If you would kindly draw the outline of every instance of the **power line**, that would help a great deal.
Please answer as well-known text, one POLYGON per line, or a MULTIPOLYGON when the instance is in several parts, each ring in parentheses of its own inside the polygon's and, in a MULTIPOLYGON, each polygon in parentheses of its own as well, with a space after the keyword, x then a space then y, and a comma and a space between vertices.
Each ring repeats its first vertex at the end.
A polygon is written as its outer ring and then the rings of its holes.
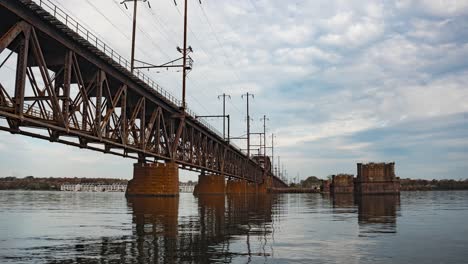
MULTIPOLYGON (((210 28, 213 33, 218 44, 223 53, 226 58, 226 63, 227 61, 233 70, 234 68, 234 67, 232 63, 228 60, 228 57, 226 52, 221 44, 221 43, 216 33, 214 28, 207 15, 203 7, 200 4, 200 8, 202 11, 202 13, 206 20, 210 28)), ((236 72, 237 71, 233 71, 233 73, 238 80, 239 81, 241 81, 239 77, 236 72)))
MULTIPOLYGON (((165 56, 169 59, 170 57, 155 41, 148 33, 139 26, 138 25, 136 26, 139 31, 146 36, 146 37, 153 45, 155 47, 165 56)), ((131 20, 133 20, 132 19, 118 3, 114 1, 112 1, 113 3, 117 5, 122 12, 131 20)), ((85 0, 88 1, 90 0, 85 0)))
POLYGON ((247 104, 246 104, 247 106, 247 156, 250 157, 250 121, 249 104, 249 97, 250 97, 254 98, 254 94, 248 93, 247 91, 247 93, 242 95, 241 97, 244 98, 244 96, 246 97, 247 101, 246 100, 247 104))
MULTIPOLYGON (((242 81, 236 71, 232 63, 230 62, 226 52, 222 45, 212 24, 203 7, 200 4, 200 8, 205 19, 211 31, 213 36, 214 36, 217 43, 224 56, 225 60, 225 64, 226 64, 231 67, 232 72, 235 78, 240 82, 242 82, 242 81)), ((242 111, 230 101, 229 100, 230 103, 239 113, 244 114, 244 111, 242 111)), ((232 87, 231 85, 231 89, 233 89, 232 87)))
POLYGON ((257 7, 253 2, 253 0, 249 0, 250 3, 254 8, 258 13, 259 11, 257 7))
POLYGON ((149 9, 150 14, 151 12, 150 16, 153 20, 155 22, 160 25, 162 29, 161 30, 158 26, 157 28, 160 33, 162 33, 162 35, 166 35, 163 37, 169 42, 171 42, 171 40, 176 47, 179 44, 172 38, 170 38, 171 35, 164 32, 163 31, 165 27, 164 22, 153 10, 154 9, 149 9))
MULTIPOLYGON (((212 55, 209 54, 211 53, 206 52, 202 45, 201 44, 202 43, 193 30, 189 27, 188 27, 191 33, 194 37, 198 43, 200 43, 200 48, 205 55, 210 58, 211 61, 213 61, 213 59, 212 55)), ((229 102, 240 114, 244 114, 244 112, 240 110, 239 109, 237 106, 230 101, 229 102)), ((176 9, 179 14, 179 15, 183 15, 178 7, 179 6, 175 6, 176 9)), ((217 90, 222 93, 223 91, 217 87, 216 88, 217 90)), ((222 48, 218 39, 218 45, 220 45, 221 50, 222 48)), ((216 38, 217 38, 215 34, 212 29, 213 36, 214 34, 216 38)), ((189 79, 194 83, 196 82, 192 79, 189 79)), ((205 89, 200 89, 203 91, 205 91, 205 89)), ((233 89, 231 85, 230 84, 232 90, 233 89)), ((223 54, 226 55, 226 53, 223 54)), ((226 61, 225 62, 226 64, 226 61)))
POLYGON ((222 95, 218 95, 218 99, 223 98, 223 138, 225 138, 225 119, 226 115, 225 110, 225 104, 226 98, 232 99, 231 98, 231 96, 227 94, 223 93, 222 95))
POLYGON ((92 6, 94 10, 100 14, 103 18, 109 22, 112 26, 129 40, 130 40, 130 37, 128 36, 117 26, 104 14, 92 3, 88 0, 86 0, 87 3, 92 6))
MULTIPOLYGON (((207 112, 209 112, 203 104, 194 96, 190 93, 188 93, 191 99, 192 99, 199 105, 207 112)), ((113 1, 126 16, 131 20, 131 19, 130 15, 126 13, 124 9, 117 3, 113 1)), ((152 18, 153 22, 157 23, 155 24, 160 24, 162 27, 164 23, 159 23, 153 16, 152 18)), ((150 38, 146 32, 144 30, 139 27, 137 28, 142 32, 149 38, 150 38)), ((150 12, 157 17, 158 17, 153 10, 154 9, 150 9, 150 12)), ((177 46, 177 41, 175 41, 172 37, 171 39, 177 46)), ((158 31, 164 35, 165 33, 160 30, 158 31)), ((170 41, 167 37, 166 40, 170 41)), ((164 54, 168 57, 170 57, 166 54, 164 54)), ((175 33, 174 30, 173 32, 175 33)))

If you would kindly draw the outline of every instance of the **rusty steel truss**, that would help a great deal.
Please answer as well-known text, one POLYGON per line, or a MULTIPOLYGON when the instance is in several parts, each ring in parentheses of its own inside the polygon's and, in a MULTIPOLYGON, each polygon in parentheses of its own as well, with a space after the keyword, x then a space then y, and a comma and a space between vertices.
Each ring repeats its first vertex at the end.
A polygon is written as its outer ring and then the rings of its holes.
MULTIPOLYGON (((225 141, 222 137, 207 125, 195 119, 195 115, 190 112, 181 110, 180 105, 161 90, 156 89, 138 72, 133 74, 129 71, 127 63, 104 43, 104 51, 97 39, 84 37, 80 25, 76 22, 76 29, 67 14, 65 24, 58 14, 45 11, 42 1, 38 4, 28 0, 0 0, 0 55, 6 59, 16 58, 15 83, 5 88, 7 81, 0 79, 0 117, 6 118, 6 122, 0 123, 0 129, 6 131, 79 147, 137 159, 141 162, 175 161, 183 169, 215 173, 261 183, 266 175, 271 175, 269 165, 265 170, 258 159, 251 159, 237 148, 225 141)), ((0 66, 5 66, 2 59, 0 66)))

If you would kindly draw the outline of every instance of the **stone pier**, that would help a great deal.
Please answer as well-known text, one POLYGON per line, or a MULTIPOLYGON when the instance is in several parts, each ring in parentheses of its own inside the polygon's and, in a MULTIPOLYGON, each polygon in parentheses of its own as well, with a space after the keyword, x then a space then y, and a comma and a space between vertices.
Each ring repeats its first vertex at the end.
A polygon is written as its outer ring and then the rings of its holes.
POLYGON ((178 165, 173 162, 168 162, 166 163, 138 163, 134 164, 134 170, 133 179, 129 181, 127 188, 126 196, 179 196, 179 182, 178 165))
POLYGON ((330 185, 330 189, 331 193, 335 194, 336 193, 353 193, 354 191, 354 175, 348 174, 339 174, 337 175, 333 175, 332 177, 332 181, 330 185))
POLYGON ((227 180, 226 191, 226 193, 233 194, 253 193, 257 193, 257 184, 253 183, 250 183, 244 180, 237 179, 227 180))
POLYGON ((330 181, 328 180, 323 180, 321 185, 320 190, 323 193, 329 193, 330 191, 330 181))
POLYGON ((226 186, 225 181, 225 177, 222 175, 218 175, 214 174, 210 175, 206 175, 202 173, 199 176, 198 184, 195 186, 194 193, 195 195, 202 194, 217 194, 224 195, 225 193, 226 186))
POLYGON ((395 163, 391 163, 370 163, 366 164, 358 163, 357 166, 357 172, 358 174, 355 183, 355 189, 357 194, 400 194, 400 179, 395 176, 395 168, 394 170, 395 163))
POLYGON ((273 184, 273 182, 272 177, 267 176, 265 176, 263 182, 259 184, 258 185, 256 192, 261 194, 265 194, 271 191, 273 184))

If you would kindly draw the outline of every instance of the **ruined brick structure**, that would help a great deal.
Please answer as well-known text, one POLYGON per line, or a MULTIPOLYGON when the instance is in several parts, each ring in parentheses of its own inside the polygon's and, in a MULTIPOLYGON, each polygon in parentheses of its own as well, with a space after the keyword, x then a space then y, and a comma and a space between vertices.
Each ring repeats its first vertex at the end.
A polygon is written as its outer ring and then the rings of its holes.
POLYGON ((355 181, 355 192, 358 194, 396 194, 400 192, 400 182, 399 178, 395 176, 395 163, 393 162, 391 163, 370 163, 366 164, 358 163, 357 166, 357 177, 355 181))
POLYGON ((328 180, 323 180, 320 189, 322 193, 329 193, 330 191, 330 181, 328 180))
POLYGON ((330 189, 331 193, 353 193, 354 191, 354 175, 348 174, 339 174, 337 175, 333 175, 332 177, 332 181, 330 185, 330 189))

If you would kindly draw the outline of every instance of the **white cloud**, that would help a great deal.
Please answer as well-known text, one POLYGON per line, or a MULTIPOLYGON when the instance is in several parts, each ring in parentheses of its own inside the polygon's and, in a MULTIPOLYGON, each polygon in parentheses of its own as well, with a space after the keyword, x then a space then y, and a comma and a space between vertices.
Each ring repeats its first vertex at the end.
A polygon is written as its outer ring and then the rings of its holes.
POLYGON ((279 137, 278 143, 279 147, 285 147, 296 146, 306 142, 315 141, 330 137, 350 135, 350 134, 375 127, 376 120, 366 118, 354 113, 350 113, 346 115, 342 113, 323 123, 310 125, 302 124, 298 124, 294 126, 286 126, 277 130, 279 137))
POLYGON ((423 8, 423 10, 433 15, 440 16, 453 16, 460 15, 468 13, 468 1, 462 0, 443 0, 445 1, 437 0, 420 0, 416 2, 416 7, 423 8))
POLYGON ((320 42, 324 44, 344 47, 351 46, 359 46, 364 45, 382 35, 384 31, 384 25, 382 22, 369 19, 365 19, 361 21, 354 23, 350 25, 341 33, 335 33, 322 35, 319 39, 320 42))
POLYGON ((312 63, 315 61, 336 62, 340 59, 339 55, 332 53, 326 52, 318 48, 313 46, 302 48, 282 48, 275 51, 275 57, 281 62, 291 62, 303 64, 306 63, 312 63))
POLYGON ((330 18, 324 21, 324 23, 327 27, 329 30, 336 31, 341 31, 345 29, 351 23, 352 23, 353 18, 353 14, 350 12, 339 12, 330 18))
MULTIPOLYGON (((467 19, 468 1, 400 0, 395 2, 350 0, 346 1, 329 1, 321 0, 292 3, 283 1, 270 1, 255 8, 247 1, 204 1, 203 7, 210 21, 209 25, 198 3, 193 2, 189 11, 189 43, 194 49, 195 66, 189 76, 188 89, 189 107, 201 114, 218 114, 222 106, 216 96, 224 92, 233 95, 227 109, 231 115, 233 135, 244 133, 244 103, 239 94, 249 92, 257 94, 251 109, 254 119, 264 114, 270 115, 270 132, 279 133, 280 152, 312 141, 323 149, 337 149, 357 159, 386 158, 375 152, 364 153, 377 143, 347 142, 344 138, 349 135, 379 127, 390 128, 400 122, 419 122, 424 119, 467 111, 467 68, 468 46, 462 23, 467 19)), ((152 2, 153 10, 142 7, 138 22, 140 29, 137 33, 137 56, 154 63, 163 63, 179 56, 174 47, 182 44, 182 18, 171 1, 152 2)), ((4 139, 3 134, 0 138, 0 149, 22 147, 14 152, 17 157, 31 159, 39 152, 46 159, 61 159, 63 164, 52 172, 57 175, 72 168, 83 166, 76 172, 85 175, 98 175, 105 170, 117 172, 115 161, 121 161, 120 157, 109 158, 105 155, 68 148, 46 142, 28 141, 23 145, 4 139), (96 160, 106 165, 99 171, 93 172, 85 168, 96 160)), ((131 36, 131 11, 119 10, 117 0, 106 0, 93 2, 119 30, 112 25, 85 2, 77 0, 59 2, 83 21, 92 21, 93 30, 125 56, 129 58, 130 42, 124 35, 131 36)), ((304 163, 301 170, 314 174, 309 167, 325 171, 336 165, 345 168, 347 163, 354 167, 353 159, 335 152, 336 157, 309 158, 311 150, 282 153, 288 163, 296 159, 304 163)), ((168 71, 146 72, 175 95, 180 97, 180 73, 168 71)), ((11 89, 14 78, 3 81, 5 74, 0 74, 3 83, 11 89)), ((128 178, 131 174, 131 160, 122 165, 117 164, 119 170, 128 165, 128 178)), ((254 122, 253 129, 262 129, 259 122, 254 122)), ((40 173, 47 174, 46 169, 39 169, 40 173)), ((20 136, 10 136, 11 141, 20 136)))
POLYGON ((271 35, 271 36, 276 38, 281 41, 290 44, 301 44, 309 38, 312 33, 311 27, 304 25, 290 25, 272 24, 267 30, 271 35))

